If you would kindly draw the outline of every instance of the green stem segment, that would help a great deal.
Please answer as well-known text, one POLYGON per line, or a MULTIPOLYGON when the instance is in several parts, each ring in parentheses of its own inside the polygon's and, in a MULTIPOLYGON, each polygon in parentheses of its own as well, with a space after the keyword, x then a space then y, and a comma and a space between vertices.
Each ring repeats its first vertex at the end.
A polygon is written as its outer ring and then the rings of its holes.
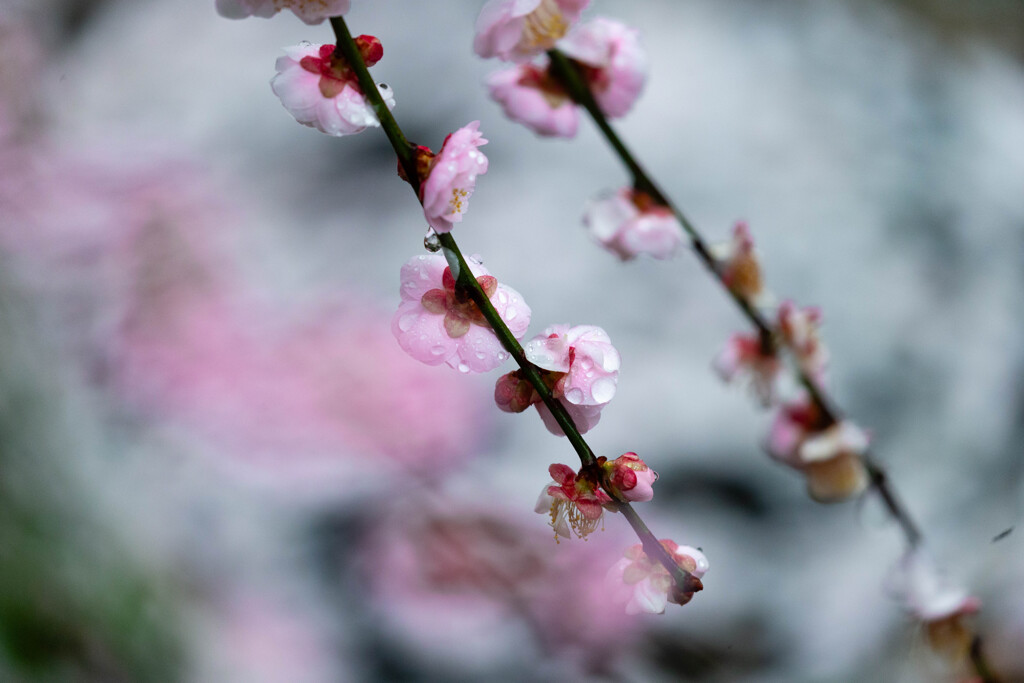
MULTIPOLYGON (((584 467, 593 465, 598 460, 578 430, 562 403, 554 397, 542 378, 538 369, 526 357, 522 347, 505 324, 472 273, 453 236, 449 233, 438 234, 439 243, 457 259, 459 266, 457 286, 469 294, 478 307, 502 345, 519 366, 523 375, 535 389, 576 451, 584 467)), ((400 165, 419 201, 420 183, 416 160, 416 146, 408 141, 396 120, 386 106, 360 54, 344 19, 340 16, 329 19, 337 40, 335 54, 346 61, 356 74, 361 89, 377 115, 382 127, 398 158, 400 165)), ((628 502, 619 501, 615 504, 639 537, 647 554, 661 563, 673 578, 678 589, 686 594, 701 590, 702 586, 699 579, 680 567, 664 548, 628 502)))
MULTIPOLYGON (((566 89, 572 99, 586 109, 610 145, 632 176, 634 188, 647 194, 658 203, 670 209, 689 237, 696 255, 723 287, 737 306, 757 331, 762 340, 773 348, 778 347, 779 339, 771 322, 741 294, 728 287, 718 262, 711 253, 708 244, 692 222, 686 216, 654 182, 611 126, 595 100, 577 65, 567 55, 556 49, 547 52, 551 61, 550 72, 566 89)), ((908 545, 915 547, 922 542, 922 533, 896 494, 883 469, 868 453, 863 458, 873 487, 879 494, 883 502, 902 530, 908 545)), ((798 366, 796 370, 801 383, 826 421, 832 425, 842 419, 841 412, 831 402, 816 380, 798 366)))
POLYGON ((983 683, 1000 683, 999 680, 993 672, 983 652, 982 641, 980 637, 976 635, 972 640, 969 653, 972 663, 982 682, 983 683))

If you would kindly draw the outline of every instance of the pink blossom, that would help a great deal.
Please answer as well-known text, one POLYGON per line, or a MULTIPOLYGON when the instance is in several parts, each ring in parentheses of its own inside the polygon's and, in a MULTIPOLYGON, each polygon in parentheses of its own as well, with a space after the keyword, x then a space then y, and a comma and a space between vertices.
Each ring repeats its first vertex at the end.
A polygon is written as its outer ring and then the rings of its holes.
MULTIPOLYGON (((690 592, 679 597, 672 589, 673 581, 667 569, 658 562, 649 558, 644 551, 640 543, 627 548, 623 558, 610 568, 607 577, 608 583, 619 602, 625 602, 626 614, 650 613, 659 614, 664 613, 667 603, 684 604, 694 595, 690 592)), ((708 558, 699 550, 689 546, 681 546, 670 540, 664 539, 659 542, 679 566, 699 579, 705 574, 709 567, 708 558)))
MULTIPOLYGON (((478 148, 488 142, 478 130, 479 121, 474 121, 451 134, 446 138, 439 153, 430 160, 420 186, 420 197, 427 223, 438 233, 446 233, 452 229, 453 223, 460 222, 468 207, 468 202, 474 191, 477 176, 486 173, 488 166, 488 159, 478 148)), ((421 148, 421 154, 430 152, 421 148)))
POLYGON ((837 502, 861 494, 869 483, 868 473, 860 456, 867 451, 869 438, 858 426, 846 420, 830 424, 807 397, 780 407, 773 423, 766 446, 771 456, 804 473, 807 478, 808 492, 817 502, 837 502))
POLYGON ((713 245, 711 251, 718 264, 723 283, 738 296, 754 305, 763 305, 769 297, 764 288, 760 265, 749 229, 745 222, 741 221, 735 224, 731 242, 713 245))
POLYGON ((784 342, 794 355, 802 370, 816 381, 822 382, 828 360, 828 350, 820 340, 818 332, 822 318, 820 309, 813 307, 806 307, 800 310, 792 301, 784 301, 778 308, 778 328, 784 342))
POLYGON ((244 681, 248 683, 315 683, 350 680, 351 673, 335 655, 331 617, 328 606, 292 591, 286 596, 276 587, 237 587, 246 580, 237 578, 229 582, 214 583, 215 592, 187 634, 193 647, 196 671, 189 678, 196 681, 244 681))
POLYGON ((528 360, 542 369, 565 374, 559 380, 557 389, 568 403, 579 406, 602 406, 611 401, 615 394, 621 357, 602 328, 590 325, 572 326, 559 324, 548 327, 542 334, 523 345, 528 360))
MULTIPOLYGON (((286 55, 278 59, 275 65, 277 73, 271 81, 271 87, 286 109, 298 122, 332 136, 342 136, 358 133, 369 127, 379 127, 380 123, 372 107, 365 97, 353 71, 343 60, 335 57, 333 45, 302 44, 284 49, 286 55)), ((375 63, 383 56, 380 41, 371 36, 360 36, 355 40, 368 67, 375 63)), ((386 86, 378 84, 378 89, 390 111, 395 103, 392 91, 386 86)))
MULTIPOLYGON (((529 381, 524 378, 521 371, 517 370, 500 377, 495 385, 495 401, 501 411, 513 413, 521 413, 531 406, 535 406, 545 426, 553 434, 564 437, 564 433, 553 415, 529 381)), ((562 386, 564 385, 565 373, 547 371, 541 369, 541 376, 554 398, 558 399, 580 433, 586 433, 598 423, 603 405, 576 405, 562 400, 562 386)))
POLYGON ((493 73, 486 80, 490 96, 501 105, 507 117, 522 124, 542 136, 574 137, 577 131, 579 119, 578 108, 558 82, 550 76, 546 68, 532 64, 517 66, 493 73))
MULTIPOLYGON (((414 358, 429 365, 445 363, 464 372, 486 372, 500 365, 508 356, 474 302, 455 287, 455 280, 445 259, 440 253, 411 258, 401 269, 401 292, 402 302, 392 321, 392 331, 402 348, 414 358)), ((516 338, 523 336, 528 326, 531 312, 517 291, 497 282, 479 262, 468 259, 470 269, 491 300, 493 306, 516 338)))
POLYGON ((479 56, 486 58, 496 57, 508 61, 523 62, 553 47, 578 19, 583 9, 589 4, 589 0, 491 0, 483 8, 476 22, 474 50, 479 56))
POLYGON ((932 556, 919 546, 907 551, 887 581, 887 589, 902 602, 908 611, 918 619, 925 622, 937 621, 959 614, 968 614, 977 611, 980 606, 980 601, 973 597, 962 587, 952 582, 941 573, 932 556))
POLYGON ((570 529, 578 538, 584 538, 595 530, 603 515, 603 506, 613 501, 592 479, 579 475, 569 466, 561 464, 553 464, 548 469, 553 481, 543 489, 535 506, 535 512, 550 514, 550 523, 556 534, 556 538, 560 536, 567 538, 571 537, 570 529))
POLYGON ((955 662, 966 662, 974 635, 964 622, 964 618, 978 611, 981 602, 962 587, 952 582, 940 572, 932 557, 920 546, 907 551, 887 581, 886 586, 890 593, 901 602, 910 613, 924 624, 926 638, 932 649, 945 655, 955 662))
MULTIPOLYGON (((583 673, 609 664, 642 634, 642 625, 606 605, 605 559, 625 541, 616 528, 582 543, 565 544, 553 553, 549 535, 532 519, 524 523, 513 510, 503 510, 500 497, 486 491, 483 505, 446 496, 429 501, 417 499, 391 513, 366 534, 364 546, 357 549, 358 565, 365 569, 374 614, 391 633, 397 631, 407 646, 449 663, 449 678, 476 678, 453 673, 468 660, 476 671, 497 671, 508 663, 508 643, 530 630, 551 656, 577 664, 583 673)), ((571 680, 592 678, 581 674, 571 680)))
MULTIPOLYGON (((559 400, 581 433, 585 433, 599 422, 601 409, 615 396, 620 358, 607 335, 600 327, 555 325, 523 346, 527 358, 540 369, 542 378, 555 399, 559 400)), ((539 395, 518 370, 499 378, 495 390, 495 399, 500 409, 509 412, 521 412, 534 405, 548 430, 555 435, 564 435, 563 431, 539 395)))
MULTIPOLYGON (((578 431, 582 434, 587 432, 598 424, 604 405, 576 405, 561 399, 561 403, 571 418, 578 431)), ((564 436, 564 432, 547 406, 540 401, 534 404, 538 413, 549 432, 557 436, 564 436)))
POLYGON ((435 476, 463 463, 480 442, 482 425, 487 423, 470 388, 455 377, 436 372, 409 358, 388 337, 385 314, 350 300, 304 312, 277 326, 265 321, 281 319, 281 313, 226 298, 225 292, 193 293, 176 284, 160 298, 140 298, 113 345, 111 369, 117 395, 139 413, 189 429, 212 441, 229 457, 219 463, 235 477, 294 496, 339 498, 366 493, 408 474, 435 476), (352 476, 357 469, 374 476, 352 476))
POLYGON ((578 25, 557 45, 560 49, 578 62, 593 95, 602 112, 610 117, 623 117, 632 107, 644 87, 648 65, 647 55, 639 43, 639 32, 615 20, 599 17, 578 25))
POLYGON ((312 25, 321 23, 324 19, 345 14, 350 9, 350 0, 216 0, 216 10, 221 16, 231 19, 240 19, 252 16, 268 18, 273 16, 282 9, 289 9, 300 19, 307 24, 312 25))
POLYGON ((652 469, 634 452, 629 452, 605 464, 606 469, 610 472, 609 480, 628 502, 645 502, 653 499, 653 484, 658 478, 658 474, 652 469))
POLYGON ((583 220, 591 235, 599 244, 625 262, 644 253, 656 259, 667 259, 674 255, 684 240, 684 233, 678 221, 667 207, 656 204, 648 194, 628 188, 622 188, 614 194, 593 200, 586 207, 583 220))
POLYGON ((763 406, 768 407, 774 402, 775 394, 774 385, 782 364, 771 347, 766 347, 759 334, 748 334, 736 333, 731 336, 722 350, 713 362, 713 367, 724 381, 731 382, 741 379, 748 381, 752 390, 763 406))

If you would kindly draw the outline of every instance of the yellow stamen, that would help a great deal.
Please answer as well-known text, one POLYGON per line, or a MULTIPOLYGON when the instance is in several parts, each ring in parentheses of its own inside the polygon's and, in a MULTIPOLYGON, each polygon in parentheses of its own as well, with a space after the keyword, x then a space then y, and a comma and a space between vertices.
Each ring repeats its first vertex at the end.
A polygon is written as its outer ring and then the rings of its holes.
POLYGON ((526 15, 523 30, 523 44, 528 49, 547 49, 553 46, 557 40, 563 37, 568 29, 568 24, 562 16, 559 8, 554 0, 542 0, 539 6, 532 12, 526 15))
POLYGON ((465 201, 468 197, 468 190, 460 188, 456 188, 452 190, 452 196, 449 203, 451 213, 459 215, 465 211, 465 201))

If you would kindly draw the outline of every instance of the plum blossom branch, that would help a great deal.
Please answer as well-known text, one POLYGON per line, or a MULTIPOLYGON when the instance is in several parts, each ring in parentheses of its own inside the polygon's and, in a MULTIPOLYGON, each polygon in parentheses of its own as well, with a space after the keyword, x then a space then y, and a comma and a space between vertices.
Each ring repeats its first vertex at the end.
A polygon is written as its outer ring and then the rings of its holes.
MULTIPOLYGON (((731 286, 726 272, 697 228, 657 185, 611 126, 576 62, 556 47, 546 51, 550 62, 550 74, 564 87, 570 98, 586 110, 631 175, 635 192, 645 193, 656 203, 668 208, 676 218, 690 239, 694 250, 700 260, 724 288, 755 329, 763 349, 769 353, 780 346, 790 352, 799 360, 800 353, 785 334, 777 334, 774 326, 741 289, 731 286)), ((876 462, 866 448, 861 456, 871 487, 876 490, 890 514, 900 527, 910 552, 917 552, 923 544, 923 535, 914 519, 898 497, 883 467, 876 462)), ((842 413, 822 388, 817 377, 798 361, 793 368, 825 426, 842 424, 842 413)), ((984 655, 981 636, 974 635, 970 641, 969 654, 970 662, 982 683, 997 683, 998 679, 992 671, 984 655)))
MULTIPOLYGON (((712 253, 709 245, 696 227, 657 185, 611 126, 575 62, 558 48, 547 51, 552 76, 558 80, 573 100, 586 109, 610 145, 632 176, 635 190, 649 195, 655 202, 668 208, 677 219, 689 237, 696 255, 723 287, 757 332, 764 346, 769 349, 785 343, 775 332, 773 324, 751 302, 749 298, 736 288, 730 287, 719 261, 712 253)), ((864 453, 863 458, 871 486, 878 492, 890 514, 898 523, 909 546, 916 547, 922 542, 922 535, 918 526, 896 494, 883 468, 868 455, 864 453)), ((816 379, 798 364, 795 369, 799 380, 824 421, 829 425, 842 421, 842 413, 831 401, 816 379)))
MULTIPOLYGON (((577 453, 585 469, 598 467, 598 459, 579 431, 563 404, 553 396, 535 365, 528 360, 522 347, 493 306, 488 296, 472 273, 468 264, 452 235, 446 231, 437 235, 439 243, 444 250, 456 279, 456 285, 471 297, 503 346, 519 366, 524 377, 533 386, 577 453)), ((377 115, 380 123, 397 156, 402 173, 421 202, 420 176, 417 166, 417 147, 408 140, 378 91, 343 17, 338 16, 329 18, 337 40, 336 54, 350 65, 367 100, 377 115)), ((676 592, 681 596, 702 590, 700 578, 678 565, 628 502, 615 493, 616 498, 611 505, 624 516, 639 538, 647 555, 661 564, 672 577, 676 592)), ((602 479, 602 484, 610 493, 617 490, 602 479)))

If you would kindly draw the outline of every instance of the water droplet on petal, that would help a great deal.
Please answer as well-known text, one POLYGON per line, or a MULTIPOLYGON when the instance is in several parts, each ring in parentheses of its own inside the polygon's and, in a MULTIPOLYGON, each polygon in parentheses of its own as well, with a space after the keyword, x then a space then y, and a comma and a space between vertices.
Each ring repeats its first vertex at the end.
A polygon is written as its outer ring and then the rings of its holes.
POLYGON ((457 369, 462 373, 468 373, 470 369, 468 365, 463 362, 460 362, 457 369))
POLYGON ((591 392, 594 400, 598 403, 606 403, 613 398, 616 390, 616 384, 609 378, 600 378, 593 383, 591 387, 591 392))
POLYGON ((497 354, 497 356, 498 360, 502 361, 506 360, 509 356, 510 355, 506 352, 502 351, 497 354))
POLYGON ((446 347, 443 345, 437 345, 431 348, 431 353, 436 356, 440 356, 446 352, 446 347))
POLYGON ((424 238, 424 247, 429 251, 433 253, 438 252, 441 248, 440 240, 436 232, 431 228, 429 228, 424 238))
POLYGON ((590 370, 593 366, 593 361, 589 358, 584 357, 580 362, 580 366, 585 370, 590 370))
POLYGON ((510 307, 506 312, 505 317, 506 321, 509 321, 515 319, 517 315, 516 309, 510 307))
POLYGON ((582 390, 574 387, 570 389, 566 392, 565 397, 567 401, 573 404, 579 404, 584 398, 582 390))
POLYGON ((398 327, 401 332, 407 332, 413 325, 418 317, 418 314, 414 313, 407 313, 399 318, 398 327))

